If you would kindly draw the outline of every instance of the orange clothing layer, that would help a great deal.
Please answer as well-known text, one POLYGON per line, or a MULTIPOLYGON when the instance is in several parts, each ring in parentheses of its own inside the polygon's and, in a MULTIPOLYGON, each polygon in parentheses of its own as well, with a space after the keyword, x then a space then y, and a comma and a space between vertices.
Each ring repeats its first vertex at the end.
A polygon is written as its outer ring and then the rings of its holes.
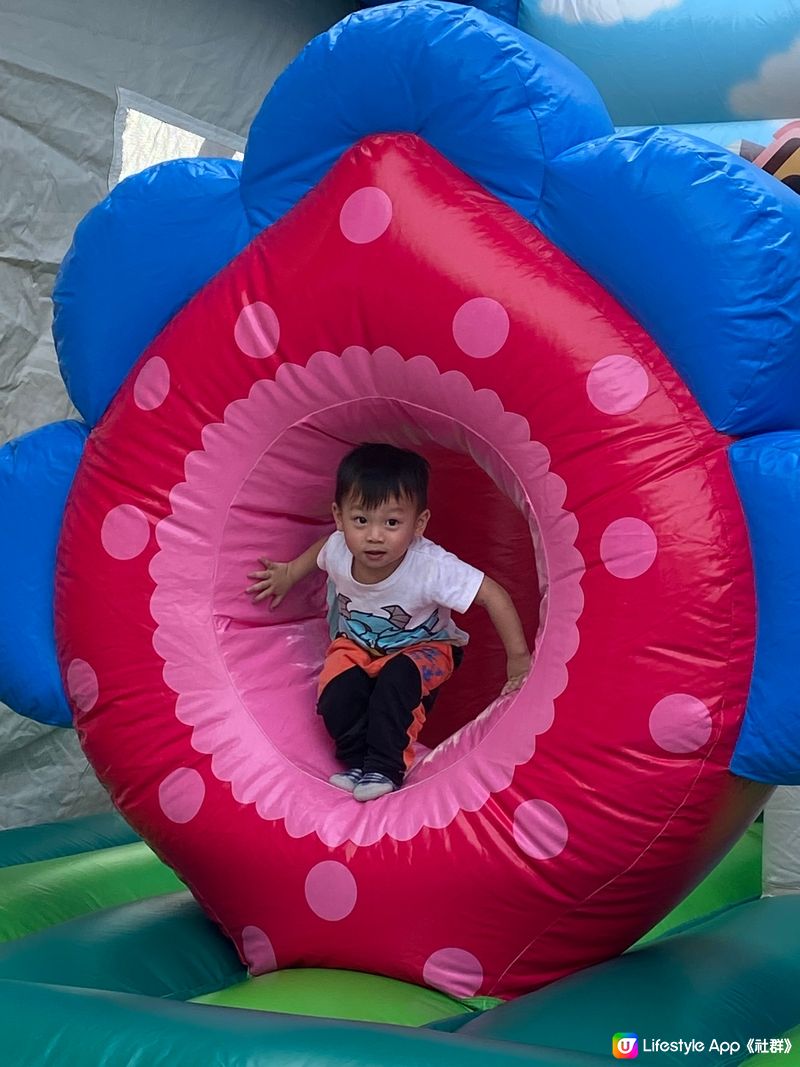
POLYGON ((421 690, 421 698, 415 707, 408 709, 410 721, 407 728, 408 744, 403 754, 403 761, 407 770, 412 762, 412 746, 425 722, 426 708, 431 702, 427 698, 450 677, 454 669, 454 657, 453 646, 448 642, 431 642, 408 646, 388 655, 377 656, 348 638, 338 636, 328 648, 318 684, 318 693, 321 697, 324 690, 335 678, 354 667, 358 667, 373 679, 392 661, 401 655, 407 657, 418 668, 421 690))

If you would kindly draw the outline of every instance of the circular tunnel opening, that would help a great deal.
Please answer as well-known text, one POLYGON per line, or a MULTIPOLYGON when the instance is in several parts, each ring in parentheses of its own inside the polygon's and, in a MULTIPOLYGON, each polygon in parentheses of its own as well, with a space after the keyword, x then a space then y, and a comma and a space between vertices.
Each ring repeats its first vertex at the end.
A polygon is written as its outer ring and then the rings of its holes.
POLYGON ((516 600, 534 657, 530 676, 519 692, 497 700, 504 681, 505 653, 483 609, 472 609, 463 620, 471 638, 467 656, 430 715, 423 746, 392 811, 392 832, 413 836, 421 827, 478 808, 488 796, 509 787, 517 767, 531 759, 539 736, 552 726, 555 702, 568 681, 566 666, 578 644, 577 621, 583 609, 583 560, 575 546, 578 519, 564 507, 567 485, 550 467, 550 455, 521 413, 507 410, 494 390, 476 387, 461 372, 442 371, 425 355, 404 359, 395 350, 314 353, 306 366, 280 365, 274 379, 262 379, 226 409, 224 420, 204 428, 201 449, 187 457, 185 481, 171 495, 172 513, 159 524, 159 550, 149 565, 156 584, 149 603, 165 677, 176 694, 175 717, 193 728, 193 746, 212 756, 215 777, 230 783, 237 801, 254 804, 260 818, 285 820, 292 837, 314 832, 328 842, 368 843, 391 831, 378 806, 374 818, 327 782, 340 767, 321 717, 315 714, 319 673, 330 641, 324 573, 315 569, 273 610, 245 594, 246 574, 258 557, 291 560, 334 528, 330 509, 336 468, 347 451, 367 440, 423 451, 432 463, 432 539, 498 580, 516 600))
MULTIPOLYGON (((533 541, 536 529, 532 506, 514 468, 482 435, 450 414, 398 399, 371 397, 319 406, 277 431, 258 457, 230 503, 217 571, 215 602, 219 647, 237 698, 286 760, 323 779, 336 769, 332 746, 315 711, 317 678, 330 639, 324 574, 319 571, 297 585, 275 611, 263 604, 241 606, 241 561, 262 555, 279 561, 294 558, 333 527, 331 509, 337 465, 346 453, 364 441, 378 441, 420 451, 431 464, 430 504, 433 517, 425 535, 503 584, 515 602, 532 651, 539 622, 539 576, 533 541)), ((506 677, 504 648, 485 610, 474 606, 459 621, 471 636, 462 664, 440 692, 418 741, 424 750, 431 750, 475 719, 499 696, 506 677)))

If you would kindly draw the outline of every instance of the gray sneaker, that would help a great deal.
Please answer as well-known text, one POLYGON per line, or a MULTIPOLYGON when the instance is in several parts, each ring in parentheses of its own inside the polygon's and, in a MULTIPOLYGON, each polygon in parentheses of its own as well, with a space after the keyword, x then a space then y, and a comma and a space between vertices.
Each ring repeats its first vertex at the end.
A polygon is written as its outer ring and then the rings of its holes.
POLYGON ((338 788, 352 793, 362 778, 364 772, 359 768, 352 768, 344 772, 340 772, 333 775, 329 778, 329 783, 338 788))
POLYGON ((358 801, 363 802, 373 800, 390 793, 399 788, 386 776, 378 772, 365 772, 360 778, 353 791, 354 798, 358 801))

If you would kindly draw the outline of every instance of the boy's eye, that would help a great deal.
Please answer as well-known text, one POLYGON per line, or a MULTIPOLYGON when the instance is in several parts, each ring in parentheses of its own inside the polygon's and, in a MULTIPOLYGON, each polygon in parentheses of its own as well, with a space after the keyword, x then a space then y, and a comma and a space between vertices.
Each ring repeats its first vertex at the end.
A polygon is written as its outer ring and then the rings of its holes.
POLYGON ((358 525, 365 525, 367 521, 366 517, 362 516, 356 516, 353 521, 358 525))
POLYGON ((390 528, 394 528, 398 526, 399 524, 399 520, 395 519, 389 519, 388 521, 387 519, 387 524, 390 528))

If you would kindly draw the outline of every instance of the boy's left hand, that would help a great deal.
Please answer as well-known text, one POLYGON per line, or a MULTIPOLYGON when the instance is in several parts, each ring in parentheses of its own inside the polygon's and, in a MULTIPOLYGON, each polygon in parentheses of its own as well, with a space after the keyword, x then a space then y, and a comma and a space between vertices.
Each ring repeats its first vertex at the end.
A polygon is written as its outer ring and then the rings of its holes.
POLYGON ((501 692, 501 697, 521 688, 528 674, 531 664, 531 657, 528 653, 521 655, 509 656, 507 660, 507 680, 501 692))

